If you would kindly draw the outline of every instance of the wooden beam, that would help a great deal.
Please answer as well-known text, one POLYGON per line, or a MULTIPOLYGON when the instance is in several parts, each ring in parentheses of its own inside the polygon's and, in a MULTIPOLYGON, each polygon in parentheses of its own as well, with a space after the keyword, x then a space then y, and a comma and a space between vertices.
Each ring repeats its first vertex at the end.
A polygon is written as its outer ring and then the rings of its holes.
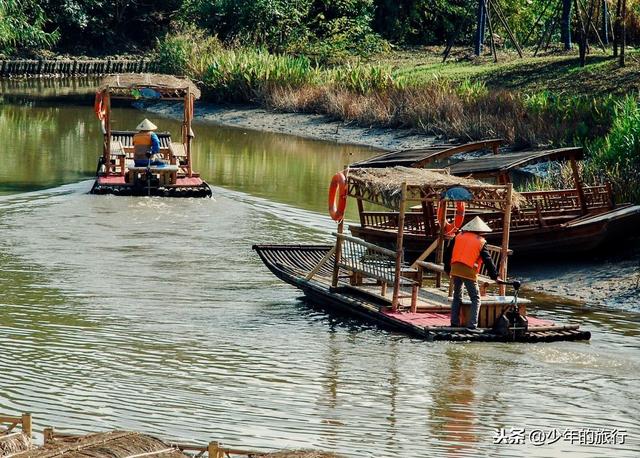
POLYGON ((439 239, 435 239, 429 246, 414 262, 411 266, 411 268, 417 268, 420 262, 424 261, 438 246, 439 239))
POLYGON ((392 309, 395 313, 398 307, 398 304, 400 288, 400 282, 403 253, 403 238, 405 214, 407 187, 406 181, 401 186, 401 196, 398 220, 398 230, 396 242, 396 258, 395 267, 394 286, 392 300, 392 309))
POLYGON ((311 280, 318 272, 322 267, 326 263, 335 252, 336 250, 336 245, 334 245, 321 260, 305 278, 307 280, 311 280))

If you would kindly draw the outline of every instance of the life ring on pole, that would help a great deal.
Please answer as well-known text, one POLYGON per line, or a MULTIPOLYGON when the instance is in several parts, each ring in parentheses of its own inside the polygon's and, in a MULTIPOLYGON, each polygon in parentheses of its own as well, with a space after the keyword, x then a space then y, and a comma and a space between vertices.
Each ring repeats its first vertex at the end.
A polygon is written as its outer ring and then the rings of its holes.
POLYGON ((456 209, 453 223, 452 223, 446 219, 446 213, 447 201, 442 200, 439 204, 437 212, 438 221, 444 221, 444 236, 453 236, 459 231, 463 224, 465 215, 465 203, 461 201, 456 201, 456 209))
POLYGON ((103 95, 102 92, 96 92, 96 94, 94 104, 94 110, 98 119, 102 122, 105 118, 106 114, 106 110, 104 107, 103 95))
POLYGON ((345 174, 342 172, 338 172, 332 178, 329 190, 329 197, 328 202, 330 215, 333 220, 339 222, 343 220, 347 199, 347 186, 345 174))

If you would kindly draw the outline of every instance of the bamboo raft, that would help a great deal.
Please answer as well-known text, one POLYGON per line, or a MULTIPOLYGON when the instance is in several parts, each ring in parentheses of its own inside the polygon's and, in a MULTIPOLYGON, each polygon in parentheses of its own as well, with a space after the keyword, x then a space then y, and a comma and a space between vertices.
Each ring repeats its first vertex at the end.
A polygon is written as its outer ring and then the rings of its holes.
MULTIPOLYGON (((404 219, 408 209, 417 202, 423 207, 454 201, 464 201, 502 215, 503 227, 501 245, 488 247, 501 278, 507 278, 507 264, 509 253, 509 226, 512 207, 522 201, 522 196, 512 190, 512 185, 490 185, 479 181, 455 177, 441 171, 398 167, 389 169, 354 169, 339 181, 345 182, 344 199, 354 198, 361 212, 365 202, 391 209, 399 214, 393 250, 343 233, 344 220, 339 219, 334 245, 253 245, 254 249, 271 272, 283 281, 301 289, 313 302, 353 314, 395 330, 428 340, 526 342, 590 339, 590 333, 579 329, 578 325, 559 325, 527 315, 526 306, 529 301, 505 295, 505 288, 486 276, 486 271, 479 271, 481 305, 477 330, 450 326, 451 284, 445 284, 444 255, 445 230, 444 214, 440 215, 440 230, 436 239, 410 264, 405 260, 404 237, 404 219)), ((463 300, 459 319, 462 324, 468 322, 470 302, 463 300)))
MULTIPOLYGON (((438 301, 434 302, 434 294, 424 296, 424 307, 418 306, 416 312, 410 312, 407 307, 401 307, 405 311, 391 312, 389 298, 372 292, 377 285, 364 289, 345 284, 334 287, 330 286, 335 258, 332 245, 254 245, 253 248, 264 263, 275 276, 301 290, 314 303, 357 316, 380 325, 384 328, 432 341, 458 341, 507 342, 515 340, 497 334, 488 329, 481 333, 474 333, 464 328, 449 328, 450 314, 446 294, 438 294, 438 301), (328 254, 329 256, 326 263, 316 271, 312 279, 307 278, 328 254)), ((532 343, 568 340, 590 340, 590 332, 581 330, 578 325, 556 325, 551 322, 528 316, 529 326, 527 333, 515 341, 532 343)), ((494 314, 501 311, 507 304, 501 301, 492 304, 485 296, 481 308, 480 325, 488 322, 490 313, 494 314)), ((353 272, 341 267, 338 275, 342 278, 351 278, 353 272)), ((469 305, 463 302, 463 310, 469 305)))
POLYGON ((94 433, 83 435, 62 433, 51 427, 45 428, 43 432, 44 443, 39 448, 32 443, 32 426, 30 414, 24 414, 20 417, 0 416, 0 458, 55 458, 59 457, 78 458, 197 458, 205 457, 214 458, 246 457, 251 458, 339 458, 335 454, 312 450, 297 450, 268 452, 226 447, 215 441, 202 445, 178 443, 170 443, 149 435, 130 431, 113 431, 94 433))
POLYGON ((202 197, 211 197, 212 193, 209 186, 193 168, 192 145, 194 134, 191 127, 195 100, 200 97, 200 91, 190 80, 166 75, 142 74, 122 74, 105 77, 96 96, 95 110, 102 127, 103 137, 102 154, 99 158, 96 173, 96 179, 90 193, 99 195, 110 194, 122 196, 202 197), (112 99, 136 100, 142 98, 184 102, 183 117, 180 142, 174 142, 168 132, 159 133, 160 151, 164 164, 157 166, 136 167, 133 159, 134 153, 133 138, 136 132, 125 130, 113 130, 111 104, 112 99))

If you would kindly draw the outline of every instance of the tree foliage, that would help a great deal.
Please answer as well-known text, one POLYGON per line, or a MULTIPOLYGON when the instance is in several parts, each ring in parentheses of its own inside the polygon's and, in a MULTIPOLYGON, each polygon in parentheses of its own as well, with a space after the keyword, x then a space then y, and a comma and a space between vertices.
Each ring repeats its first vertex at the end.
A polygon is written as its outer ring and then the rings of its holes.
POLYGON ((7 53, 11 53, 19 50, 23 51, 38 48, 47 48, 53 45, 59 37, 58 31, 47 32, 44 30, 46 22, 46 18, 44 10, 40 7, 36 1, 26 0, 0 0, 0 52, 7 53))

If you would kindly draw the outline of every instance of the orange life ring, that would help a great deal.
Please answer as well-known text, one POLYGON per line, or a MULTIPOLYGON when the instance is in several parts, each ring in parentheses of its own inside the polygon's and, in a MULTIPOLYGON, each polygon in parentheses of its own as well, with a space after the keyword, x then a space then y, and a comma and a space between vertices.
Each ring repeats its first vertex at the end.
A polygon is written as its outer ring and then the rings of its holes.
POLYGON ((454 219, 453 223, 452 223, 446 219, 446 212, 447 202, 443 200, 439 202, 437 213, 438 221, 444 221, 444 236, 452 236, 456 234, 462 226, 464 221, 465 213, 465 203, 461 201, 456 201, 456 210, 454 219))
POLYGON ((96 92, 96 94, 94 104, 94 110, 98 119, 101 121, 105 119, 106 113, 106 109, 104 108, 103 97, 103 96, 102 92, 96 92))
POLYGON ((338 222, 342 221, 346 207, 347 197, 347 187, 346 178, 343 172, 338 172, 332 178, 329 190, 329 197, 328 202, 330 215, 333 220, 338 222))

